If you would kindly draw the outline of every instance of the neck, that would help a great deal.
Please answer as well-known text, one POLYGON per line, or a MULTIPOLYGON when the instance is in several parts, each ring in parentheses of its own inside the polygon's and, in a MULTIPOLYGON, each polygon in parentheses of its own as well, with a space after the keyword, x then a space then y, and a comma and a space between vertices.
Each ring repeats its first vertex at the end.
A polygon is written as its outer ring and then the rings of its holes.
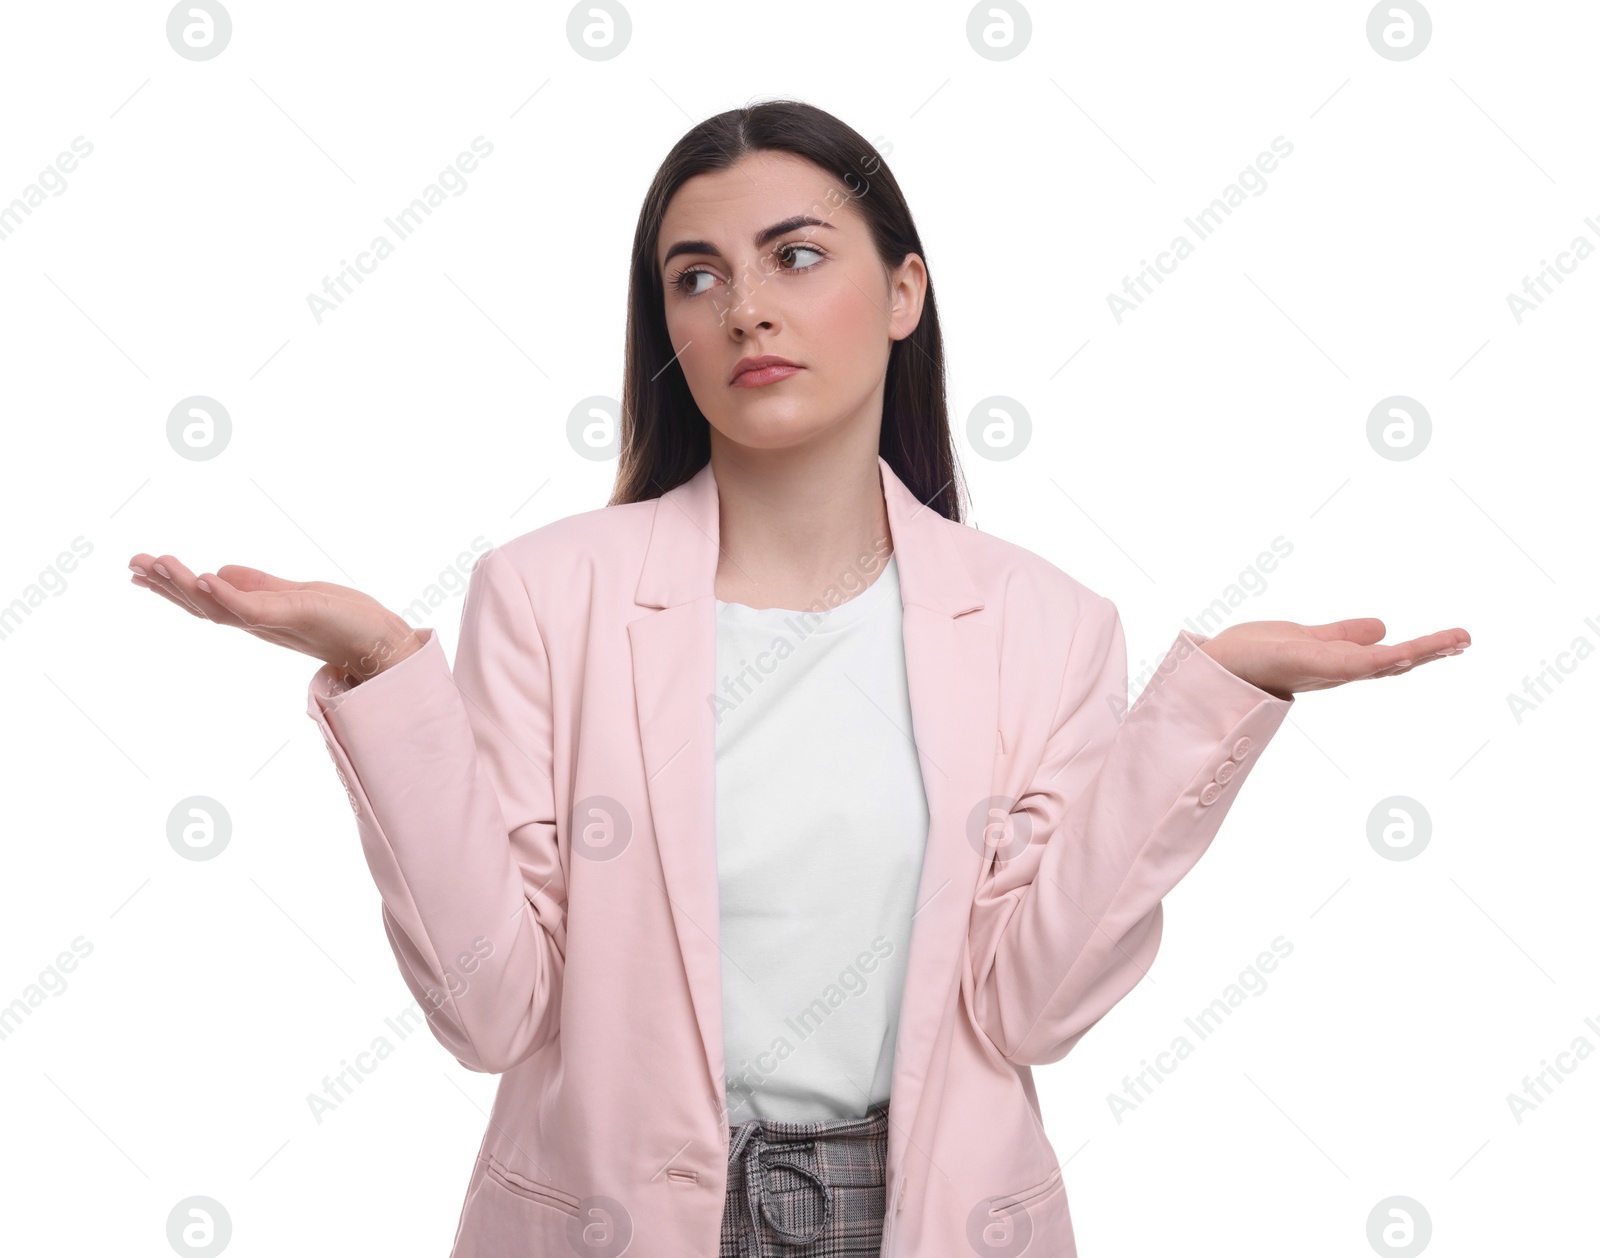
POLYGON ((720 553, 716 578, 716 598, 760 608, 805 608, 839 601, 837 591, 856 593, 873 583, 891 554, 892 545, 873 431, 870 444, 861 440, 829 450, 814 447, 756 450, 713 441, 711 461, 719 498, 720 553))

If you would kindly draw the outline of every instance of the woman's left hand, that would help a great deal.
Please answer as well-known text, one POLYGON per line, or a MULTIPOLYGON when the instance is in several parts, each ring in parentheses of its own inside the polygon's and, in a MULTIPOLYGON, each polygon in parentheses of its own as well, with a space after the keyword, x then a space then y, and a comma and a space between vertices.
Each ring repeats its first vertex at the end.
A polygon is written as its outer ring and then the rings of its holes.
POLYGON ((1290 699, 1295 692, 1330 688, 1350 681, 1398 674, 1444 656, 1460 654, 1472 641, 1464 628, 1445 629, 1407 642, 1385 645, 1380 642, 1387 629, 1378 618, 1358 618, 1307 627, 1290 621, 1257 621, 1231 626, 1201 644, 1201 649, 1236 675, 1281 699, 1290 699))

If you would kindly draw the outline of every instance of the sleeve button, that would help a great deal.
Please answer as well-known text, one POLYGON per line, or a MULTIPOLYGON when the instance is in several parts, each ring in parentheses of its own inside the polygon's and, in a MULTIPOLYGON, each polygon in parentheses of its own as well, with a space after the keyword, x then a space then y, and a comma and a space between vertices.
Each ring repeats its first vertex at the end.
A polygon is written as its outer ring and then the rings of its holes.
POLYGON ((1252 740, 1248 737, 1241 737, 1235 743, 1232 750, 1232 755, 1235 760, 1241 759, 1250 752, 1253 746, 1252 740))
POLYGON ((1208 806, 1214 803, 1221 793, 1221 788, 1214 780, 1204 788, 1199 796, 1201 804, 1208 806))
POLYGON ((1234 760, 1226 760, 1216 771, 1214 776, 1216 783, 1226 783, 1232 778, 1238 766, 1234 760))

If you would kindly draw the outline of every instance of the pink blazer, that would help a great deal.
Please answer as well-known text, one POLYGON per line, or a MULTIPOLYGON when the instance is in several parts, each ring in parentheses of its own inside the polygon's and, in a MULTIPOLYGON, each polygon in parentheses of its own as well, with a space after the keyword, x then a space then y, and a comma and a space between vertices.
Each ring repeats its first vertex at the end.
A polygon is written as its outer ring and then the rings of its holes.
MULTIPOLYGON (((393 952, 437 1039, 468 1069, 501 1075, 492 1115, 467 1185, 451 1258, 627 1253, 645 1258, 707 1258, 717 1252, 727 1173, 714 787, 715 596, 720 522, 711 465, 659 499, 587 511, 538 528, 482 555, 470 577, 453 671, 432 629, 418 653, 351 690, 326 666, 311 679, 308 701, 348 795, 393 952)), ((901 588, 909 698, 930 817, 892 1072, 883 1255, 889 1258, 969 1258, 979 1253, 1076 1254, 1062 1173, 1041 1119, 1031 1068, 1061 1059, 1146 973, 1162 937, 1162 899, 1208 848, 1243 781, 1291 708, 1215 662, 1181 631, 1155 677, 1128 709, 1125 641, 1116 607, 1034 553, 926 509, 879 458, 901 588)))

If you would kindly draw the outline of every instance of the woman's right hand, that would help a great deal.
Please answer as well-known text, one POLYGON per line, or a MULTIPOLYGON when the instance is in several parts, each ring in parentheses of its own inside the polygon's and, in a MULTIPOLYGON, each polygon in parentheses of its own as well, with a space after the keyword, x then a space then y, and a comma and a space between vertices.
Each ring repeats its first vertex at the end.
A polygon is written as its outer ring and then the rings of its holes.
POLYGON ((352 683, 364 681, 412 654, 424 645, 411 625, 360 591, 324 582, 299 583, 282 579, 252 568, 231 564, 197 577, 171 555, 154 556, 140 552, 130 562, 133 583, 152 590, 193 615, 241 628, 267 641, 302 652, 343 670, 352 683))

